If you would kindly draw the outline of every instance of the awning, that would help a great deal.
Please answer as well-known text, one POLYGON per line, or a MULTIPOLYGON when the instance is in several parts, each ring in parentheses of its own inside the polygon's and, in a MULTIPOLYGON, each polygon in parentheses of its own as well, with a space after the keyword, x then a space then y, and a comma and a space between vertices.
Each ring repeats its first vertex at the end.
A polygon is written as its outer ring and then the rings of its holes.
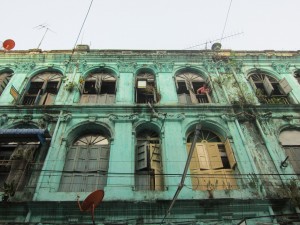
POLYGON ((49 131, 46 129, 0 129, 0 142, 4 143, 13 142, 35 142, 39 141, 42 143, 44 143, 46 139, 50 137, 49 131))

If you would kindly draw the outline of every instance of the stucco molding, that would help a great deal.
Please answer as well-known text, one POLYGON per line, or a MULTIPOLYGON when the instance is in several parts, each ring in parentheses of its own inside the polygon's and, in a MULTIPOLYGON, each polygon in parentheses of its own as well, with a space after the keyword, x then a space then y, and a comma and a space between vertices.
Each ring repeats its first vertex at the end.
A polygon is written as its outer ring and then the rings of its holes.
POLYGON ((133 73, 135 70, 137 66, 137 63, 135 62, 123 62, 119 61, 118 60, 117 65, 119 72, 126 73, 133 73))
POLYGON ((159 72, 165 73, 169 73, 173 72, 174 64, 173 62, 154 62, 154 65, 158 71, 159 72))
POLYGON ((13 67, 13 69, 17 72, 28 72, 36 67, 36 63, 33 61, 29 62, 15 62, 12 67, 13 67))
POLYGON ((281 74, 286 73, 290 73, 289 69, 290 69, 291 66, 289 62, 286 63, 272 62, 271 66, 277 73, 281 74))
POLYGON ((108 119, 113 122, 126 122, 126 121, 130 122, 134 122, 138 120, 139 119, 139 115, 136 113, 132 113, 134 114, 120 115, 114 114, 110 114, 108 115, 108 119))

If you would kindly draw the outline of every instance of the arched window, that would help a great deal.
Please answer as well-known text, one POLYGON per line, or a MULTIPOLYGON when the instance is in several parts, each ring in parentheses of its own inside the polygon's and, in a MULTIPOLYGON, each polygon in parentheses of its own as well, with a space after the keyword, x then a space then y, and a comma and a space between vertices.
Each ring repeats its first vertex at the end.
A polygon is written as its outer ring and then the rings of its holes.
POLYGON ((50 137, 50 136, 47 130, 43 130, 31 125, 23 124, 10 129, 0 129, 0 187, 4 187, 4 184, 11 186, 14 191, 22 191, 25 189, 29 192, 34 192, 37 182, 40 170, 42 169, 42 163, 46 156, 49 145, 49 141, 45 140, 50 137))
POLYGON ((136 78, 136 91, 135 95, 136 99, 135 98, 136 103, 140 104, 147 103, 156 103, 160 100, 159 99, 156 87, 155 77, 153 73, 150 71, 147 70, 139 72, 136 78))
POLYGON ((288 129, 281 132, 280 135, 279 139, 284 149, 287 156, 288 156, 288 160, 291 164, 296 174, 300 177, 300 130, 296 129, 288 129))
POLYGON ((101 71, 92 73, 84 80, 80 83, 80 91, 81 95, 80 102, 82 104, 111 104, 115 102, 116 84, 116 78, 110 71, 102 70, 101 71))
POLYGON ((136 190, 155 190, 162 191, 164 186, 163 183, 163 172, 161 152, 161 144, 160 139, 158 133, 148 129, 144 129, 139 131, 136 138, 137 143, 136 147, 135 170, 136 170, 135 175, 135 184, 136 190))
POLYGON ((64 168, 63 173, 60 184, 60 191, 69 192, 90 192, 100 188, 105 188, 107 180, 107 175, 109 160, 109 152, 110 148, 109 141, 108 137, 100 133, 94 133, 89 133, 81 136, 74 141, 72 145, 68 148, 64 168))
POLYGON ((24 94, 22 100, 22 104, 25 105, 51 105, 54 103, 57 93, 58 93, 61 82, 62 74, 61 74, 57 72, 43 72, 33 77, 27 86, 24 94))
POLYGON ((0 72, 0 96, 1 96, 4 90, 7 85, 13 74, 13 71, 10 70, 6 71, 0 72))
POLYGON ((285 78, 279 81, 265 73, 259 70, 257 70, 252 73, 251 73, 249 77, 249 81, 252 87, 255 92, 258 99, 260 103, 267 104, 289 104, 288 98, 287 97, 288 95, 292 90, 291 86, 290 86, 285 78))
POLYGON ((199 73, 195 71, 184 70, 179 72, 176 76, 176 83, 177 93, 179 101, 179 103, 187 104, 198 103, 210 103, 212 102, 210 94, 210 89, 208 85, 203 78, 199 73))
MULTIPOLYGON (((212 132, 208 130, 201 130, 195 146, 190 164, 190 169, 193 188, 195 190, 212 190, 237 189, 236 181, 233 175, 236 162, 230 143, 228 139, 224 142, 222 142, 219 136, 212 132)), ((187 137, 187 150, 189 154, 194 137, 194 131, 187 137)))

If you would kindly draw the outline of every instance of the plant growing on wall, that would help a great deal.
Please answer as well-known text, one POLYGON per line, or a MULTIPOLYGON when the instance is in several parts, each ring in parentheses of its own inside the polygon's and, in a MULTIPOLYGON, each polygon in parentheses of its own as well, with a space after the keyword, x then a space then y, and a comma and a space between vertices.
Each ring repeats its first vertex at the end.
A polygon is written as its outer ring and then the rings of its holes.
POLYGON ((9 184, 8 184, 5 182, 4 181, 4 186, 0 188, 4 193, 2 195, 2 201, 7 202, 9 198, 9 197, 13 197, 15 193, 15 187, 14 182, 13 182, 9 184))

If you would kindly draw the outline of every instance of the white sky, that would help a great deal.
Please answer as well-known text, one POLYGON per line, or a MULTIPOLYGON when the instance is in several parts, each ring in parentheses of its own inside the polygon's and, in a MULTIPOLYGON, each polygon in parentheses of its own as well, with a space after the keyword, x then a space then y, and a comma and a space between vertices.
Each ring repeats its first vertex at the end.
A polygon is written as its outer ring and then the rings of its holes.
MULTIPOLYGON (((89 44, 92 49, 172 49, 181 50, 199 44, 200 46, 192 49, 205 49, 205 43, 220 38, 222 33, 230 0, 94 0, 93 4, 78 42, 78 44, 89 44)), ((46 23, 55 33, 48 31, 40 47, 44 50, 57 49, 72 49, 74 45, 89 6, 92 0, 1 0, 1 26, 0 41, 11 39, 15 40, 16 44, 15 50, 23 50, 37 48, 46 29, 38 29, 33 27, 46 23)), ((222 40, 223 49, 244 50, 264 50, 268 49, 279 50, 300 50, 300 21, 299 16, 300 0, 233 0, 225 32, 223 37, 242 32, 244 33, 222 40)))

